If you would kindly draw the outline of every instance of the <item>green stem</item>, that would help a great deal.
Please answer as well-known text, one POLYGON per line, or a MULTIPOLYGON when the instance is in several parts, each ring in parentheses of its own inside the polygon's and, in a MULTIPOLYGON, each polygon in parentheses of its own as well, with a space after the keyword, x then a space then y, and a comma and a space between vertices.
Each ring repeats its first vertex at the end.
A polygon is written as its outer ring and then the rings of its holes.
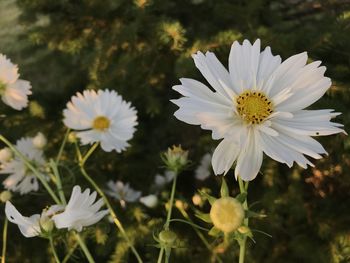
MULTIPOLYGON (((240 249, 239 256, 239 263, 244 263, 245 257, 246 245, 247 237, 245 236, 242 238, 244 239, 239 242, 240 249)), ((240 193, 244 193, 248 194, 248 182, 244 183, 240 176, 238 176, 239 185, 240 191, 240 193)), ((244 203, 243 202, 243 207, 245 211, 248 210, 248 204, 247 197, 244 203)), ((248 218, 245 218, 244 221, 244 225, 248 227, 249 222, 248 218)))
POLYGON ((157 263, 161 263, 162 261, 163 256, 164 252, 164 250, 163 246, 160 250, 160 252, 158 258, 157 263))
POLYGON ((139 263, 143 262, 141 258, 128 236, 121 222, 118 218, 113 208, 105 194, 102 190, 88 174, 85 169, 84 166, 85 163, 89 157, 91 155, 98 145, 96 142, 90 149, 87 153, 79 162, 80 170, 83 175, 86 179, 93 187, 99 194, 102 198, 108 209, 110 214, 112 217, 115 224, 128 244, 131 250, 139 263))
POLYGON ((74 232, 75 234, 76 240, 77 240, 85 255, 89 263, 95 263, 94 259, 93 258, 84 241, 79 234, 74 232))
POLYGON ((25 156, 16 149, 6 138, 1 135, 0 136, 0 140, 4 142, 25 164, 33 173, 39 180, 43 185, 54 201, 58 204, 61 202, 49 185, 46 180, 44 176, 38 172, 35 168, 25 156))
POLYGON ((3 241, 2 252, 1 263, 5 263, 6 255, 7 239, 8 220, 9 219, 5 218, 3 230, 3 241))
POLYGON ((62 261, 62 263, 66 263, 69 259, 73 253, 76 249, 78 245, 78 243, 75 243, 69 250, 68 252, 62 261))
POLYGON ((59 162, 61 157, 66 143, 70 132, 70 128, 69 130, 68 128, 66 132, 63 140, 58 153, 56 159, 56 163, 58 167, 59 162))
POLYGON ((170 199, 170 203, 169 208, 167 215, 166 223, 165 223, 164 227, 167 231, 169 228, 170 222, 172 211, 173 206, 174 202, 175 191, 176 189, 177 178, 178 172, 176 171, 174 171, 174 177, 172 187, 170 199))
POLYGON ((55 163, 51 158, 50 163, 50 165, 53 172, 55 176, 57 189, 58 193, 62 203, 65 205, 67 204, 67 203, 63 190, 61 179, 60 175, 58 170, 57 163, 55 163))
POLYGON ((51 248, 55 259, 56 263, 60 263, 60 261, 57 254, 53 243, 53 239, 51 235, 49 238, 51 248))

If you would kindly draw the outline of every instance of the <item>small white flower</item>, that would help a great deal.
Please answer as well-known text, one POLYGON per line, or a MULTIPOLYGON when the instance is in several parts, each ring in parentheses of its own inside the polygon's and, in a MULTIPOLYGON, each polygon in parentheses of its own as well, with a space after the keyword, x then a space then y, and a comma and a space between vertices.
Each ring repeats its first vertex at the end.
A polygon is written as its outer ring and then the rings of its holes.
POLYGON ((103 90, 105 91, 100 90, 97 92, 93 90, 85 90, 83 94, 79 93, 72 97, 71 101, 67 103, 67 109, 64 110, 64 124, 68 127, 74 130, 77 130, 76 135, 80 139, 82 144, 91 144, 99 141, 103 150, 107 152, 114 150, 120 152, 130 145, 126 142, 133 137, 137 123, 137 118, 136 111, 129 102, 124 101, 115 91, 103 90))
POLYGON ((140 202, 146 206, 150 208, 153 208, 157 206, 158 202, 158 197, 155 195, 154 195, 150 194, 152 195, 148 195, 140 198, 140 202))
POLYGON ((12 157, 12 153, 10 149, 7 147, 6 147, 0 150, 0 163, 5 163, 9 161, 12 157))
POLYGON ((17 65, 12 64, 10 60, 5 57, 4 55, 0 54, 0 95, 4 103, 17 110, 21 110, 26 107, 27 107, 28 103, 28 95, 32 94, 30 82, 23 80, 19 79, 18 69, 17 65))
POLYGON ((166 184, 172 181, 175 175, 176 174, 172 171, 167 170, 164 175, 156 174, 155 178, 155 182, 154 182, 156 186, 160 188, 162 187, 166 184))
POLYGON ((17 224, 22 234, 26 237, 40 236, 43 226, 45 230, 45 225, 42 225, 44 222, 47 226, 51 216, 63 209, 63 206, 57 205, 53 205, 47 210, 43 210, 42 214, 35 214, 29 217, 22 216, 15 207, 14 207, 10 201, 7 201, 5 207, 5 212, 6 216, 10 222, 17 224))
POLYGON ((329 135, 344 132, 342 125, 330 121, 340 114, 331 110, 304 110, 320 99, 331 86, 331 80, 323 75, 326 69, 319 60, 306 65, 308 57, 306 52, 295 55, 282 62, 280 56, 272 55, 270 47, 261 52, 259 39, 252 45, 248 40, 244 40, 241 46, 237 41, 233 43, 229 57, 229 71, 223 66, 212 52, 194 54, 193 58, 197 67, 213 89, 212 90, 202 83, 192 79, 180 79, 181 84, 172 88, 180 93, 185 97, 171 101, 180 107, 174 114, 178 119, 190 124, 199 125, 204 129, 211 130, 213 139, 217 140, 222 139, 213 154, 212 163, 215 174, 226 174, 235 162, 235 177, 239 176, 246 181, 253 180, 257 175, 261 167, 264 153, 276 161, 292 166, 294 162, 304 168, 313 165, 304 155, 320 160, 322 154, 327 153, 320 143, 311 137, 329 135))
MULTIPOLYGON (((4 187, 9 190, 16 192, 18 192, 22 195, 27 193, 31 191, 38 191, 39 185, 36 177, 33 173, 19 157, 15 156, 13 159, 8 162, 4 163, 1 167, 0 174, 11 174, 3 182, 4 187)), ((44 169, 45 161, 43 155, 43 151, 34 147, 32 138, 22 138, 18 140, 15 146, 19 152, 27 158, 30 163, 40 171, 44 169)))
POLYGON ((202 181, 206 179, 210 176, 211 170, 211 162, 212 156, 209 152, 202 157, 200 164, 196 169, 195 172, 195 176, 197 180, 201 180, 202 181))
POLYGON ((33 139, 33 144, 36 148, 41 149, 43 149, 47 143, 47 140, 45 136, 40 132, 38 132, 36 136, 33 139))
POLYGON ((108 215, 108 210, 103 210, 99 211, 104 203, 102 198, 95 202, 97 194, 96 192, 90 193, 90 189, 87 189, 82 193, 80 186, 74 186, 70 199, 67 205, 62 213, 57 214, 52 217, 52 219, 55 223, 56 228, 60 229, 63 228, 68 228, 68 230, 74 229, 80 232, 83 227, 89 226, 94 224, 101 220, 107 213, 108 215))
POLYGON ((107 194, 112 197, 120 201, 122 207, 125 207, 125 203, 128 202, 136 202, 140 197, 142 193, 133 189, 129 186, 129 183, 124 184, 123 182, 119 181, 114 182, 110 180, 107 184, 108 188, 106 191, 107 194))

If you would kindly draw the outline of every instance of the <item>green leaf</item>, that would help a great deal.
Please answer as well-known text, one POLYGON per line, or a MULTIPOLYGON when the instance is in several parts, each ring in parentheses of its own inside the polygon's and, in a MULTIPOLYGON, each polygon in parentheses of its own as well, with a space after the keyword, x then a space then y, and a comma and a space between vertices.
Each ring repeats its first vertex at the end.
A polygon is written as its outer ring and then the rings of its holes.
POLYGON ((220 235, 221 233, 221 232, 218 228, 214 227, 212 227, 208 233, 210 236, 214 236, 215 237, 220 235))
POLYGON ((221 197, 227 197, 229 196, 229 192, 228 187, 227 185, 224 177, 222 177, 222 183, 220 193, 221 191, 221 197))

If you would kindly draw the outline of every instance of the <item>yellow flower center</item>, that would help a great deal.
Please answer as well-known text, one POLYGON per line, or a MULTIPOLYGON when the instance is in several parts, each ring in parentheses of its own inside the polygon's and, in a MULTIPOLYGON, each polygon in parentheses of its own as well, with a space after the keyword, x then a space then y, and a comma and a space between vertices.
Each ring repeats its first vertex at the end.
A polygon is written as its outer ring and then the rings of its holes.
POLYGON ((268 99, 264 93, 255 91, 246 91, 241 93, 236 100, 237 106, 237 110, 242 119, 247 123, 252 124, 258 124, 262 122, 272 113, 273 109, 272 102, 268 99))
POLYGON ((107 117, 103 116, 97 116, 93 121, 92 128, 99 131, 104 131, 110 127, 110 121, 107 117))

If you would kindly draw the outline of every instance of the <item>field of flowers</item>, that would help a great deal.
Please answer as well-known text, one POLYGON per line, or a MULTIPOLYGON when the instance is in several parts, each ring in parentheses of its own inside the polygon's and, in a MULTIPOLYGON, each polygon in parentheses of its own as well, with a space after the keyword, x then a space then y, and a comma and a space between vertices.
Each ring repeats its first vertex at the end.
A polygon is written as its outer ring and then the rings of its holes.
POLYGON ((350 263, 350 140, 347 133, 350 120, 350 2, 339 0, 310 1, 288 0, 253 0, 249 1, 205 0, 173 1, 151 0, 1 0, 0 5, 0 173, 1 180, 0 203, 1 263, 80 262, 151 262, 326 263, 350 263))

